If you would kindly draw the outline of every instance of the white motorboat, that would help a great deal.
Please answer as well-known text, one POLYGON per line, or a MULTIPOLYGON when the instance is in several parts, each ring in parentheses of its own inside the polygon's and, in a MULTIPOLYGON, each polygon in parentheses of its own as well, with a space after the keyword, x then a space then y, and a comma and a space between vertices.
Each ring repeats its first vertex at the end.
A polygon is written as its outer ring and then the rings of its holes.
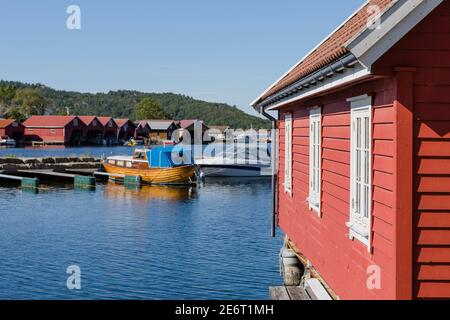
POLYGON ((1 137, 0 138, 0 145, 3 146, 12 146, 12 147, 16 146, 16 142, 15 140, 10 138, 7 136, 3 136, 1 137))
POLYGON ((235 162, 228 159, 218 158, 204 158, 202 159, 196 159, 196 164, 200 166, 202 174, 206 177, 263 177, 272 175, 272 171, 270 163, 260 163, 262 162, 241 164, 235 162))
POLYGON ((195 163, 199 165, 204 177, 266 177, 272 175, 272 169, 271 162, 269 157, 263 160, 257 160, 258 156, 250 156, 248 150, 244 151, 240 148, 240 153, 236 152, 233 147, 228 152, 219 154, 215 156, 205 156, 195 159, 195 163))

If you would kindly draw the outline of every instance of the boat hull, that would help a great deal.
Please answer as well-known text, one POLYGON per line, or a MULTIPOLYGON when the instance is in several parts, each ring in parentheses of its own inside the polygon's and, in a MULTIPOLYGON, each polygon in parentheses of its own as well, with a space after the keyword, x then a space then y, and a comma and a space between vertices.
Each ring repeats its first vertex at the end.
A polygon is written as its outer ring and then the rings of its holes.
POLYGON ((257 166, 243 166, 229 165, 231 166, 223 165, 200 165, 201 170, 205 177, 263 177, 270 176, 270 168, 263 167, 257 166))
POLYGON ((128 176, 139 176, 142 178, 142 182, 149 184, 168 185, 192 184, 196 182, 196 173, 195 166, 184 166, 169 168, 152 168, 140 169, 120 167, 116 166, 106 163, 103 164, 106 173, 123 175, 128 176))

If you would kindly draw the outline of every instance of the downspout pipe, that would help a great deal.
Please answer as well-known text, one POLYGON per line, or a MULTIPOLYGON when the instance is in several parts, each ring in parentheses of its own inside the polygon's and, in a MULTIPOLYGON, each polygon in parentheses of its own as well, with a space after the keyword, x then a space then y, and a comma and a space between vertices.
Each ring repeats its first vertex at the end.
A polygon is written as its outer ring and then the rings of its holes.
POLYGON ((271 236, 276 238, 276 229, 278 225, 278 205, 277 201, 278 197, 278 174, 277 169, 278 167, 277 162, 278 156, 277 158, 278 148, 277 136, 278 124, 277 119, 267 113, 265 107, 260 107, 260 113, 265 117, 272 122, 272 146, 271 150, 272 174, 272 215, 271 236))

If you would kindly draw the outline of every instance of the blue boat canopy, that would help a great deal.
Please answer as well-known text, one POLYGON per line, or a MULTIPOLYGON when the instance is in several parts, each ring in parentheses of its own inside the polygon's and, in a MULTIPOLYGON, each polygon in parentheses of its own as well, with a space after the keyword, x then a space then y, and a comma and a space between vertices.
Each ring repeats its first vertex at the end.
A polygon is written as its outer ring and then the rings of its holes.
POLYGON ((195 164, 194 160, 193 155, 190 149, 179 145, 180 146, 162 147, 157 147, 148 151, 147 152, 147 157, 149 164, 150 168, 170 168, 180 166, 191 165, 195 164))

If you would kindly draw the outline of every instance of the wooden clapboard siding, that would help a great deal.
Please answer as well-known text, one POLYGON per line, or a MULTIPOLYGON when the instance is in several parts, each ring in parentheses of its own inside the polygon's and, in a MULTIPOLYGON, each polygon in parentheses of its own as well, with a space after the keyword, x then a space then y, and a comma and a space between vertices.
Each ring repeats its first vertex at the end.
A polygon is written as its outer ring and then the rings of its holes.
POLYGON ((415 67, 413 86, 414 110, 413 114, 414 120, 413 128, 414 146, 414 166, 413 170, 414 178, 414 199, 413 203, 414 217, 414 289, 414 298, 450 298, 450 136, 450 1, 444 1, 431 15, 427 17, 389 51, 378 63, 378 70, 388 70, 396 66, 404 66, 415 67))
POLYGON ((356 299, 392 299, 395 295, 393 259, 395 254, 395 237, 393 225, 395 220, 394 201, 394 161, 395 115, 393 111, 393 104, 395 93, 393 80, 388 78, 376 80, 343 90, 322 98, 318 98, 290 106, 280 111, 279 217, 279 224, 289 237, 308 258, 341 298, 356 299), (372 92, 374 98, 373 117, 373 147, 375 155, 373 157, 373 229, 372 252, 357 240, 350 240, 348 236, 349 230, 346 224, 349 220, 350 204, 350 106, 348 98, 361 95, 372 92), (321 216, 310 210, 307 199, 309 194, 309 108, 322 105, 322 147, 321 216), (284 192, 284 113, 293 113, 293 192, 292 197, 284 192), (383 271, 383 286, 385 290, 368 290, 367 285, 367 268, 372 265, 379 265, 383 271))

